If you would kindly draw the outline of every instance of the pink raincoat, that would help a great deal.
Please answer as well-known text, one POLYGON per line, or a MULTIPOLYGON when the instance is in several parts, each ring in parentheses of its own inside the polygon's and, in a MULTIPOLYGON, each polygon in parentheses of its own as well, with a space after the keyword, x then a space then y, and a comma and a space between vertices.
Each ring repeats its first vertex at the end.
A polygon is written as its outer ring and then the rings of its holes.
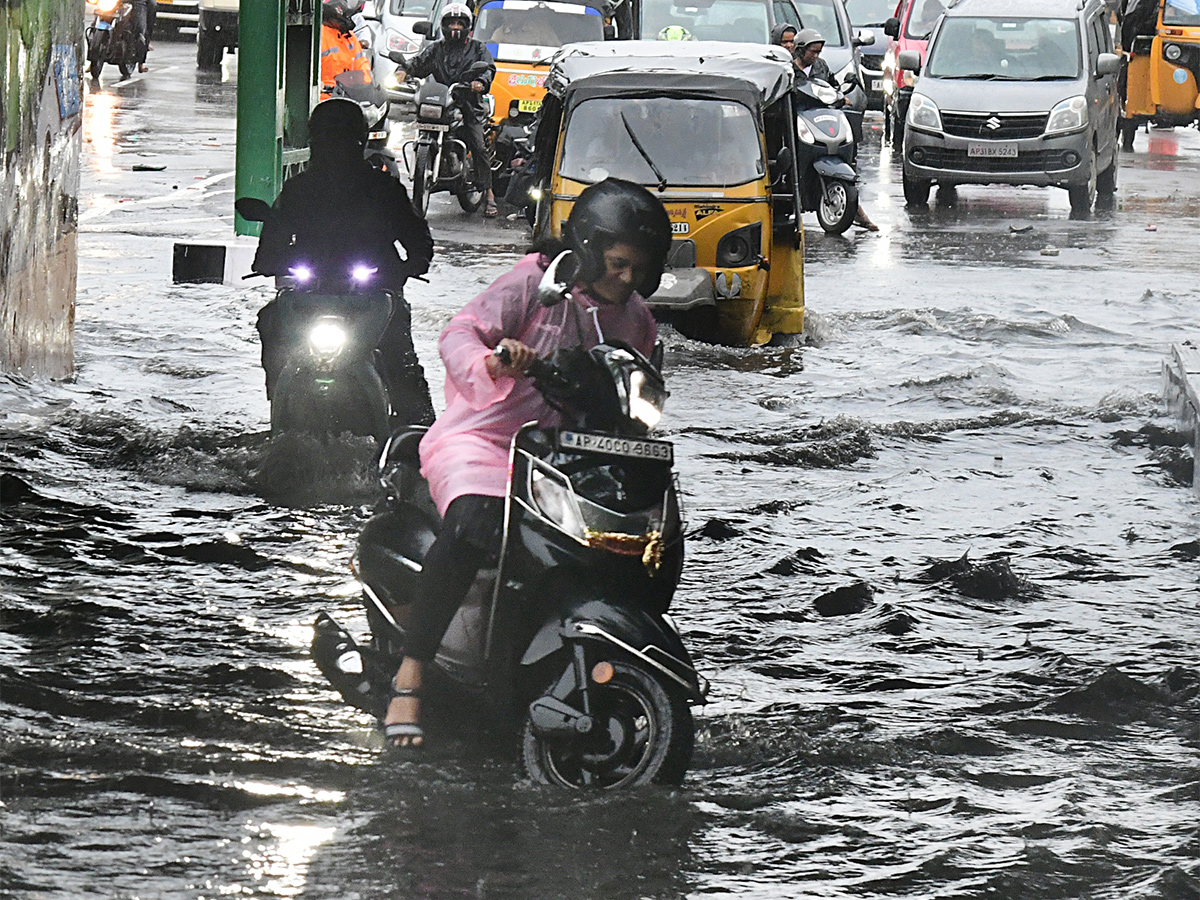
POLYGON ((560 348, 593 347, 600 343, 596 322, 606 341, 623 340, 647 356, 652 352, 656 338, 656 323, 642 299, 635 293, 624 306, 599 304, 577 290, 575 298, 544 308, 535 297, 544 270, 539 253, 526 255, 509 273, 496 280, 452 319, 439 338, 439 350, 446 369, 445 393, 446 409, 420 443, 421 469, 439 511, 443 516, 452 500, 466 494, 502 497, 506 494, 510 441, 523 424, 535 420, 547 426, 557 424, 560 416, 546 402, 531 379, 502 376, 493 381, 484 362, 502 338, 509 337, 531 346, 544 359, 560 348))

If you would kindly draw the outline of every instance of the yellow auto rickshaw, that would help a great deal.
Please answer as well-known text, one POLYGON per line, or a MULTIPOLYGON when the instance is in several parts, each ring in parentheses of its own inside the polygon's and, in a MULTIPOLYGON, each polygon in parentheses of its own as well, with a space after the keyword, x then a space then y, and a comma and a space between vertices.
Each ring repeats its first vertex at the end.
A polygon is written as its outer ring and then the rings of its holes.
POLYGON ((1120 22, 1121 43, 1128 60, 1125 74, 1124 115, 1121 123, 1124 150, 1132 150, 1134 134, 1140 124, 1151 121, 1160 125, 1184 125, 1200 123, 1200 7, 1195 0, 1131 0, 1125 6, 1120 22))
POLYGON ((553 58, 539 124, 535 154, 537 207, 534 228, 536 239, 557 238, 574 202, 586 186, 612 176, 644 184, 663 200, 676 235, 660 288, 648 301, 659 321, 670 321, 690 336, 738 346, 767 343, 778 336, 803 334, 803 233, 799 213, 795 117, 791 92, 794 68, 784 49, 767 45, 714 42, 671 43, 624 41, 570 45, 553 58))

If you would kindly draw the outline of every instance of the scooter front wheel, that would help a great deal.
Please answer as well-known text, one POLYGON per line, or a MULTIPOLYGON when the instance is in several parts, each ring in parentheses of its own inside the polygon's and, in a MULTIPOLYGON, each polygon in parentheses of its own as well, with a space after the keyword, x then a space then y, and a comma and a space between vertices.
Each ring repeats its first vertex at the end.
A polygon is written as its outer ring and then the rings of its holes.
POLYGON ((822 229, 831 234, 842 234, 851 226, 858 209, 858 190, 855 184, 837 179, 823 179, 821 197, 816 210, 817 217, 822 229))
POLYGON ((613 676, 603 683, 593 683, 588 687, 592 725, 588 733, 564 737, 541 737, 535 731, 528 717, 523 728, 523 760, 528 775, 537 782, 573 789, 614 790, 652 783, 680 783, 690 763, 694 739, 694 724, 687 703, 670 695, 657 676, 636 661, 612 662, 613 676))
POLYGON ((427 213, 432 176, 430 171, 431 163, 431 152, 428 144, 418 146, 413 174, 412 193, 412 203, 415 211, 421 218, 425 218, 427 213))

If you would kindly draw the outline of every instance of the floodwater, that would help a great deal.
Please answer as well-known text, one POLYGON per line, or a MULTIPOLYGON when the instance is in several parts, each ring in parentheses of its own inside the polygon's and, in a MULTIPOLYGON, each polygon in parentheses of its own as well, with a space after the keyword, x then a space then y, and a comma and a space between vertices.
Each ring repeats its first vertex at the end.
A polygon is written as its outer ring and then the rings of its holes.
MULTIPOLYGON (((873 132, 862 155, 867 205, 883 231, 807 239, 808 341, 804 347, 740 350, 705 347, 666 331, 670 401, 664 435, 675 441, 690 528, 689 561, 673 610, 713 692, 698 719, 695 764, 683 787, 587 797, 532 786, 522 777, 515 747, 482 737, 448 711, 432 711, 431 749, 417 762, 387 758, 368 718, 341 705, 306 654, 311 620, 324 607, 363 628, 347 560, 375 493, 368 446, 336 446, 327 465, 306 463, 315 448, 270 442, 253 322, 266 286, 170 285, 171 242, 227 239, 231 226, 235 63, 221 77, 195 75, 189 47, 160 45, 148 76, 94 86, 88 95, 74 383, 0 381, 0 897, 7 898, 650 898, 1200 898, 1200 546, 1189 450, 1160 401, 1160 367, 1171 343, 1195 336, 1199 137, 1194 131, 1143 134, 1122 164, 1118 208, 1091 221, 1070 221, 1064 191, 964 188, 922 213, 903 209, 897 164, 873 132)), ((455 310, 514 260, 526 236, 516 223, 470 223, 440 196, 430 217, 441 247, 430 284, 412 286, 417 345, 437 391, 436 333, 455 310)))

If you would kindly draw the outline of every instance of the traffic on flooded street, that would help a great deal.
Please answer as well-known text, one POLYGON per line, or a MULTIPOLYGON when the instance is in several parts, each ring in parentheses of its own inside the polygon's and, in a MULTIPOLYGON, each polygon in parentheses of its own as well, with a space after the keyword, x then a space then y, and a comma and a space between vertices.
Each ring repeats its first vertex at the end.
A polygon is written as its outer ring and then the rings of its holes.
MULTIPOLYGON (((915 111, 939 101, 932 76, 906 97, 908 135, 893 143, 888 110, 835 108, 863 131, 850 172, 866 223, 829 232, 803 195, 794 97, 760 73, 791 66, 781 47, 748 64, 727 52, 743 80, 694 70, 652 86, 587 43, 546 97, 558 114, 607 110, 604 154, 584 162, 587 141, 527 136, 554 164, 551 190, 526 211, 500 177, 460 171, 404 213, 406 262, 419 258, 426 224, 433 256, 388 302, 408 309, 419 380, 375 367, 377 333, 352 352, 338 320, 363 292, 324 275, 326 360, 278 364, 267 399, 259 310, 290 291, 301 294, 295 265, 268 268, 254 238, 233 238, 239 55, 197 68, 195 45, 155 38, 145 72, 106 69, 85 83, 73 379, 0 378, 0 898, 655 898, 1063 898, 1181 900, 1200 896, 1200 549, 1191 437, 1164 402, 1162 367, 1172 346, 1197 337, 1200 131, 1145 119, 1106 136, 1114 188, 937 176, 904 153, 934 143, 915 111), (741 141, 734 188, 694 175, 634 103, 652 89, 680 95, 705 131, 741 141), (300 380, 315 398, 346 371, 372 391, 368 426, 305 430, 282 422, 280 397, 300 380), (410 613, 425 566, 463 581, 440 632, 410 613), (175 283, 179 246, 223 246, 234 271, 221 283, 175 283), (398 412, 397 394, 418 383, 433 401, 431 441, 398 430, 430 419, 398 412), (431 444, 475 467, 468 491, 426 457, 431 444), (512 441, 471 442, 512 419, 512 441), (744 247, 701 229, 722 218, 744 247), (547 257, 530 254, 534 238, 562 240, 547 257), (518 305, 533 325, 519 335, 508 329, 518 305)), ((414 112, 369 138, 412 198, 414 146, 452 145, 448 125, 420 142, 414 112)), ((368 199, 346 190, 328 216, 368 217, 368 199)), ((818 0, 791 5, 836 48, 818 0)), ((989 31, 1014 59, 1035 46, 998 25, 989 31)), ((580 30, 602 10, 547 3, 580 30)), ((1035 29, 1056 40, 1086 2, 1035 29)), ((650 43, 657 66, 687 53, 650 43)), ((514 38, 503 59, 537 60, 514 38)), ((353 422, 349 392, 328 405, 353 422)), ((520 127, 536 102, 511 99, 520 127)))

